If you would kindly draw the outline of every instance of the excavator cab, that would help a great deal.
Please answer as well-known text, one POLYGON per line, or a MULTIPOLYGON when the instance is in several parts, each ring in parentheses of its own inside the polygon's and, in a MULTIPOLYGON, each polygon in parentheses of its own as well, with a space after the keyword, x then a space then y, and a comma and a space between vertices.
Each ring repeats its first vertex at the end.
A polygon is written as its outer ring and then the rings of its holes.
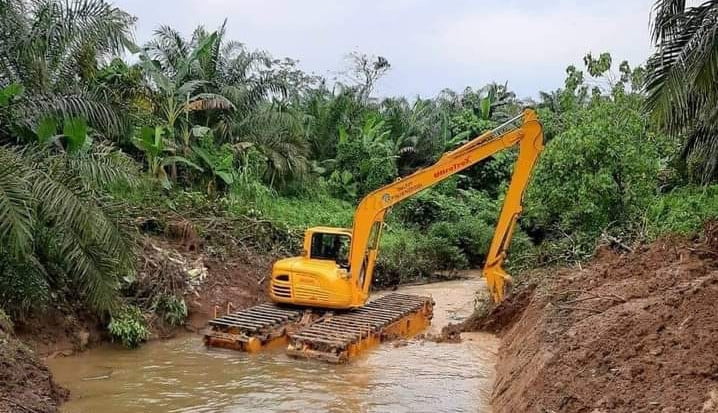
POLYGON ((347 234, 342 232, 318 232, 311 232, 310 249, 309 258, 313 259, 334 261, 340 268, 349 269, 349 246, 351 237, 347 234))
POLYGON ((272 301, 280 303, 329 308, 346 308, 351 306, 352 294, 356 289, 351 285, 349 273, 349 254, 351 245, 352 229, 327 227, 314 227, 308 229, 305 233, 302 255, 295 257, 278 260, 273 267, 269 288, 269 294, 272 301))

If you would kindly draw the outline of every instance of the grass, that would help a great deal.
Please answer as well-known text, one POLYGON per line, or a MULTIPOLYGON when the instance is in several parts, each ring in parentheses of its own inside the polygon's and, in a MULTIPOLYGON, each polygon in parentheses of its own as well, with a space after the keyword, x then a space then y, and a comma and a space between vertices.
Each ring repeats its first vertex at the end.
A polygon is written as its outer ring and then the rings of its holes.
POLYGON ((348 202, 327 196, 323 196, 316 199, 300 198, 292 198, 278 197, 263 205, 259 205, 262 211, 269 219, 284 223, 290 227, 302 229, 313 226, 318 226, 351 227, 353 219, 354 206, 348 202))

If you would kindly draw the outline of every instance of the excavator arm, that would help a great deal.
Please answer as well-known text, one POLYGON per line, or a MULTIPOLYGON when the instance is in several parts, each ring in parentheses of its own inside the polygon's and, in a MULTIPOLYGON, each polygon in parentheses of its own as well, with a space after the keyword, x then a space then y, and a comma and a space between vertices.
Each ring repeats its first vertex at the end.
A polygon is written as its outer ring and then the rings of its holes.
POLYGON ((356 283, 354 302, 363 302, 367 300, 377 258, 382 226, 387 210, 398 203, 450 177, 503 150, 517 145, 519 153, 501 212, 486 259, 484 271, 488 286, 494 301, 498 302, 503 299, 505 286, 510 277, 502 268, 518 217, 522 209, 522 199, 532 171, 543 147, 543 131, 535 112, 527 109, 523 113, 500 126, 479 136, 456 149, 446 153, 434 164, 372 192, 362 199, 356 210, 353 225, 351 247, 349 257, 350 280, 356 283))

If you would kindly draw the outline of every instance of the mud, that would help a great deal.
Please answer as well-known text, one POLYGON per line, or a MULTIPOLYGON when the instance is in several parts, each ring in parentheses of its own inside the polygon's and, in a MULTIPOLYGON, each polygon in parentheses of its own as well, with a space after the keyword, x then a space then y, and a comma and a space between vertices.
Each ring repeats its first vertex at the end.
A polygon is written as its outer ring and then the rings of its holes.
POLYGON ((522 290, 509 302, 485 316, 468 321, 466 328, 499 332, 502 339, 492 400, 494 412, 716 412, 718 396, 718 251, 716 247, 717 225, 706 227, 706 235, 699 240, 664 239, 626 255, 606 249, 599 251, 593 261, 586 267, 545 271, 538 288, 522 290))
POLYGON ((22 344, 19 340, 0 330, 0 413, 21 412, 56 412, 60 404, 67 399, 68 391, 60 387, 55 383, 49 370, 35 355, 28 347, 22 344))
POLYGON ((242 309, 266 301, 265 287, 267 282, 266 277, 271 271, 272 258, 255 256, 234 259, 225 261, 214 258, 209 258, 204 261, 209 275, 197 295, 187 298, 189 309, 188 329, 194 331, 205 327, 208 320, 215 317, 215 307, 219 313, 225 313, 228 307, 235 309, 242 309))

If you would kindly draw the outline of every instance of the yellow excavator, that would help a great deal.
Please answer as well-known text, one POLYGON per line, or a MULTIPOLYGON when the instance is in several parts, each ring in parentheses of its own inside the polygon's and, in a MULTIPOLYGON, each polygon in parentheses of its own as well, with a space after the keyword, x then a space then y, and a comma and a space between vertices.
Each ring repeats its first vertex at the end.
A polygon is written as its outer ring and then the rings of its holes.
POLYGON ((344 362, 386 339, 416 335, 428 326, 432 317, 433 301, 428 297, 393 293, 367 303, 379 249, 384 218, 392 206, 446 179, 507 148, 518 147, 518 157, 483 269, 490 293, 495 302, 503 301, 506 285, 511 279, 502 266, 522 207, 523 194, 544 144, 542 127, 534 111, 527 109, 520 115, 445 154, 434 164, 376 190, 364 197, 357 207, 352 228, 313 227, 306 231, 301 256, 278 260, 274 265, 269 283, 269 297, 271 302, 222 316, 210 321, 205 334, 205 343, 210 346, 225 347, 251 352, 285 344, 290 355, 334 362, 344 362))

